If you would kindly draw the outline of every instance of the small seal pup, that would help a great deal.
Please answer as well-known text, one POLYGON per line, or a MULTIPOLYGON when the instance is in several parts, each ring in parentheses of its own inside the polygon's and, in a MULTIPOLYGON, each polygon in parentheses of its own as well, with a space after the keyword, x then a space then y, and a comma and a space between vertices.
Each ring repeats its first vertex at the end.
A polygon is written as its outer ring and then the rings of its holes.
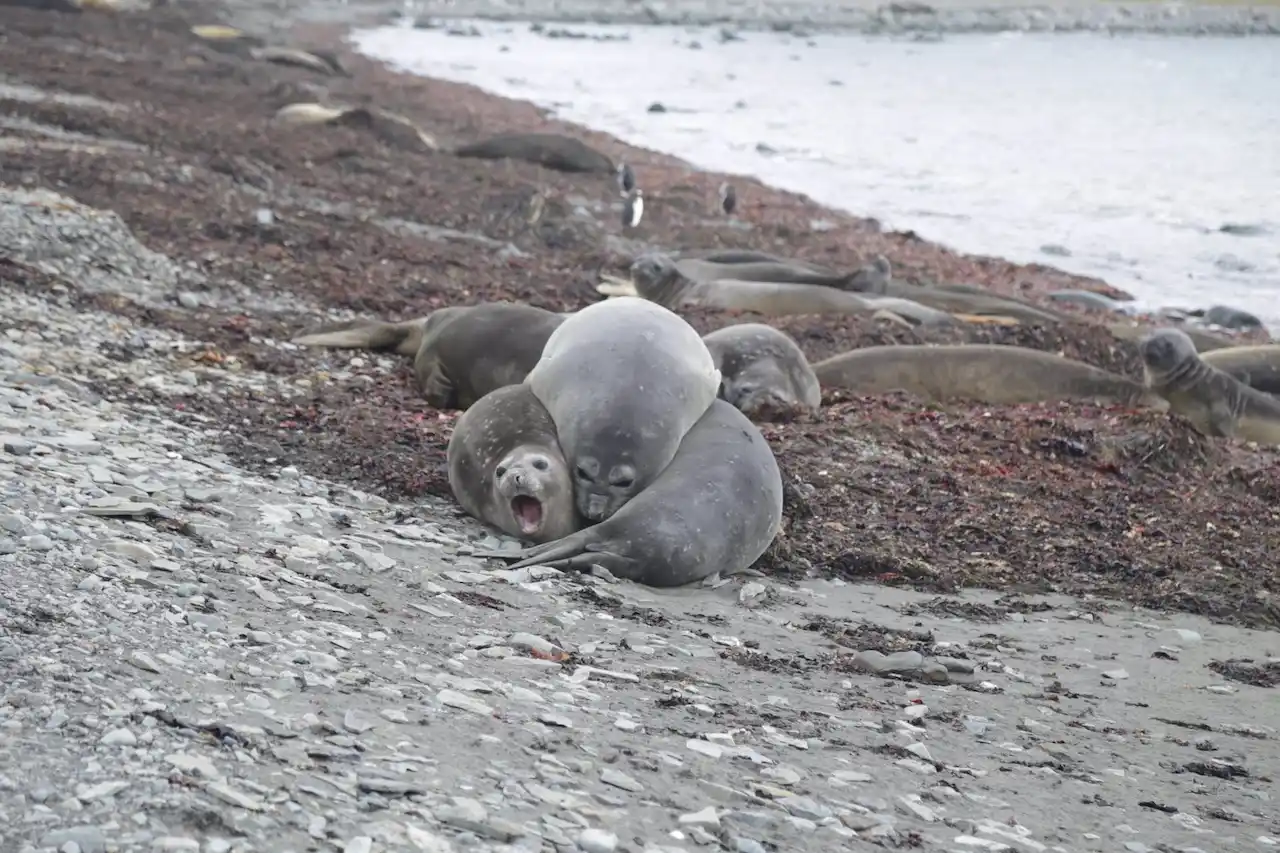
POLYGON ((459 504, 469 514, 513 536, 537 542, 549 542, 566 536, 582 527, 574 506, 572 479, 549 414, 527 386, 520 383, 495 390, 482 397, 457 419, 446 450, 450 488, 459 504))
POLYGON ((1269 394, 1280 395, 1280 343, 1223 348, 1200 354, 1201 359, 1212 366, 1229 374, 1252 388, 1269 394))
POLYGON ((1180 329, 1164 327, 1144 337, 1139 344, 1139 353, 1143 361, 1145 381, 1148 387, 1168 401, 1170 410, 1186 418, 1198 431, 1207 436, 1238 438, 1266 445, 1280 445, 1280 401, 1248 386, 1224 371, 1210 365, 1199 356, 1191 339, 1180 329))
POLYGON ((783 505, 782 482, 774 454, 757 428, 738 410, 723 400, 715 400, 686 436, 673 460, 651 484, 606 521, 571 534, 563 539, 514 553, 483 553, 476 556, 519 560, 513 568, 547 565, 560 569, 588 570, 598 564, 616 576, 654 587, 682 586, 719 574, 725 577, 747 570, 766 550, 780 529, 783 505))
POLYGON ((1094 400, 1164 409, 1164 402, 1133 380, 1080 362, 1040 351, 1015 346, 976 345, 894 345, 859 348, 814 364, 813 369, 823 388, 843 388, 856 394, 871 395, 905 391, 929 401, 965 400, 1003 405, 1070 400, 1094 400))
POLYGON ((437 409, 466 409, 494 389, 523 382, 542 355, 543 348, 555 329, 565 320, 565 315, 518 303, 494 302, 470 306, 451 306, 433 311, 428 317, 396 323, 363 320, 297 337, 292 342, 296 345, 390 351, 414 357, 414 378, 428 404, 437 409))
POLYGON ((815 412, 821 405, 821 392, 818 380, 799 345, 788 335, 770 326, 759 323, 744 323, 725 327, 707 334, 703 338, 721 375, 720 397, 733 405, 750 418, 771 408, 786 408, 800 406, 815 412))
POLYGON ((672 460, 683 438, 716 398, 721 377, 704 342, 684 319, 657 304, 632 296, 596 302, 565 319, 548 339, 540 360, 525 380, 550 413, 573 474, 577 505, 582 516, 590 522, 603 521, 648 486, 672 460))

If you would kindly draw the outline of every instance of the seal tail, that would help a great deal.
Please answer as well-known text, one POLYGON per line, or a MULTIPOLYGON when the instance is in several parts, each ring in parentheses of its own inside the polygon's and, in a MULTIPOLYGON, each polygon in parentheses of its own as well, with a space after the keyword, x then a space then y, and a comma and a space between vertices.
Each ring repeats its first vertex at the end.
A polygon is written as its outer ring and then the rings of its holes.
POLYGON ((315 332, 294 338, 291 342, 299 346, 382 351, 392 350, 401 355, 415 355, 421 343, 423 322, 416 320, 393 323, 363 320, 358 320, 346 324, 323 328, 315 332))

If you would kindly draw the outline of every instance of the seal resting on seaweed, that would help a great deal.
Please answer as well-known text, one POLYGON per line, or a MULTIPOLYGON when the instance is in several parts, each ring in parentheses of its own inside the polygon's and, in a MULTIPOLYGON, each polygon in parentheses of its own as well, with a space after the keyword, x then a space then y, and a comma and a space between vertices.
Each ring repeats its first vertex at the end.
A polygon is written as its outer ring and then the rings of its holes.
POLYGON ((566 319, 564 315, 520 303, 494 302, 471 306, 452 306, 436 310, 426 317, 397 323, 361 320, 298 337, 291 341, 297 345, 397 352, 414 358, 414 377, 428 404, 437 409, 466 409, 494 389, 522 383, 541 357, 543 348, 556 328, 566 319))
POLYGON ((718 574, 725 577, 748 569, 770 545, 782 525, 783 489, 779 469, 768 443, 746 416, 724 400, 715 400, 684 438, 674 459, 652 483, 607 520, 561 539, 516 553, 486 553, 479 556, 518 560, 514 568, 544 565, 562 569, 587 570, 598 564, 616 576, 654 587, 682 586, 718 574))
POLYGON ((1164 409, 1164 403, 1135 381, 1087 364, 1041 351, 1013 346, 989 345, 893 345, 861 348, 816 363, 813 370, 823 388, 841 388, 857 394, 870 395, 904 391, 930 401, 965 400, 1003 405, 1068 400, 1094 400, 1164 409))
POLYGON ((1200 357, 1191 338, 1179 329, 1165 328, 1153 332, 1143 338, 1139 345, 1147 387, 1168 401, 1170 410, 1184 417, 1203 435, 1221 437, 1236 437, 1268 445, 1280 445, 1280 401, 1248 386, 1233 376, 1211 365, 1200 357))
POLYGON ((566 536, 582 527, 574 506, 572 478, 560 447, 551 417, 526 385, 518 384, 494 390, 481 398, 457 419, 447 447, 448 479, 456 500, 467 513, 513 536, 546 543, 566 536))
POLYGON ((716 398, 721 378, 706 345, 689 323, 661 306, 632 296, 595 303, 566 318, 550 336, 540 359, 525 380, 551 415, 573 474, 578 508, 582 516, 592 522, 603 521, 649 485, 673 458, 683 438, 716 398))
POLYGON ((485 140, 460 146, 453 151, 456 156, 483 159, 515 159, 537 164, 555 170, 572 173, 615 172, 615 166, 607 156, 578 139, 560 134, 544 133, 503 133, 485 140))
POLYGON ((1208 364, 1231 375, 1240 381, 1256 390, 1275 395, 1280 395, 1280 344, 1257 345, 1223 348, 1200 354, 1200 358, 1208 364))
POLYGON ((703 338, 721 375, 721 397, 751 418, 773 409, 787 409, 798 406, 815 412, 821 404, 820 385, 802 350, 790 336, 768 325, 757 323, 746 323, 728 326, 707 334, 703 338))
MULTIPOLYGON (((917 303, 881 297, 865 297, 831 285, 721 278, 699 278, 686 274, 686 270, 697 274, 708 268, 690 265, 698 261, 675 261, 669 256, 655 253, 639 257, 632 263, 630 285, 639 296, 673 310, 682 306, 717 308, 722 310, 749 311, 769 316, 784 316, 802 314, 839 314, 870 315, 881 310, 887 310, 922 324, 947 324, 955 322, 955 318, 917 303)), ((748 265, 718 265, 729 271, 748 265)))

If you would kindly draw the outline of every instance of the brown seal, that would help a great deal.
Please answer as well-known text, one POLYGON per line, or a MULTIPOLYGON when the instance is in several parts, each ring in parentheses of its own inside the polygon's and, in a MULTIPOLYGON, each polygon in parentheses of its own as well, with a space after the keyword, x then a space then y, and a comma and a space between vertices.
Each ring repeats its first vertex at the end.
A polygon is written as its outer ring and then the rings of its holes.
POLYGON ((528 305, 506 302, 494 302, 471 306, 450 306, 433 312, 424 318, 397 323, 359 321, 295 338, 292 342, 298 345, 390 351, 414 357, 414 377, 428 404, 438 409, 467 408, 491 391, 504 386, 521 383, 538 362, 547 341, 566 316, 528 305))
POLYGON ((1190 337, 1180 329, 1164 328, 1153 332, 1143 338, 1139 345, 1147 386, 1168 401, 1170 410, 1186 418, 1198 431, 1207 436, 1236 437, 1266 445, 1280 445, 1280 401, 1248 386, 1231 375, 1209 364, 1200 357, 1190 337))
POLYGON ((1200 354, 1200 358, 1210 365, 1229 374, 1252 388, 1269 394, 1280 395, 1280 343, 1222 348, 1200 354))
POLYGON ((726 577, 747 570, 770 545, 782 525, 783 489, 779 469, 768 443, 747 417, 724 400, 715 400, 684 438, 673 460, 651 484, 605 521, 555 541, 516 553, 483 553, 476 556, 519 560, 514 567, 545 565, 561 569, 587 570, 599 564, 616 576, 655 587, 682 586, 719 574, 726 577))
POLYGON ((605 155, 578 139, 560 134, 548 133, 504 133, 485 140, 460 146, 452 152, 459 157, 487 159, 512 159, 525 161, 563 172, 578 173, 615 173, 615 167, 611 160, 605 155))
POLYGON ((768 325, 757 323, 745 323, 725 327, 704 335, 703 340, 721 374, 721 397, 750 417, 755 417, 772 410, 800 407, 816 412, 822 402, 819 383, 802 350, 790 336, 768 325))
POLYGON ((465 511, 510 535, 538 542, 548 542, 568 535, 582 527, 574 506, 572 478, 560 447, 551 417, 526 384, 517 384, 495 390, 481 398, 457 419, 447 447, 448 479, 455 498, 465 511))
POLYGON ((592 522, 603 521, 648 486, 673 458, 683 438, 703 414, 719 392, 720 374, 699 334, 680 316, 644 299, 625 297, 595 303, 564 319, 547 341, 542 356, 526 380, 551 415, 574 477, 577 505, 582 516, 592 522))
POLYGON ((905 391, 930 401, 966 400, 1004 405, 1065 400, 1092 400, 1164 408, 1163 402, 1146 391, 1142 384, 1084 363, 1037 350, 1001 345, 893 345, 861 348, 815 363, 814 372, 823 388, 843 388, 856 394, 871 395, 905 391))

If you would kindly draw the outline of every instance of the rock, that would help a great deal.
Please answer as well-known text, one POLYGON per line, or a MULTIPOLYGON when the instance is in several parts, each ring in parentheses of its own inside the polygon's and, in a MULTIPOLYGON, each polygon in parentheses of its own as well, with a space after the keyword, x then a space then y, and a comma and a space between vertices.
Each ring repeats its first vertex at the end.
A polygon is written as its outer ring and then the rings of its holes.
POLYGON ((588 828, 581 831, 576 839, 577 846, 585 853, 611 853, 618 847, 618 838, 616 834, 602 829, 588 828))

